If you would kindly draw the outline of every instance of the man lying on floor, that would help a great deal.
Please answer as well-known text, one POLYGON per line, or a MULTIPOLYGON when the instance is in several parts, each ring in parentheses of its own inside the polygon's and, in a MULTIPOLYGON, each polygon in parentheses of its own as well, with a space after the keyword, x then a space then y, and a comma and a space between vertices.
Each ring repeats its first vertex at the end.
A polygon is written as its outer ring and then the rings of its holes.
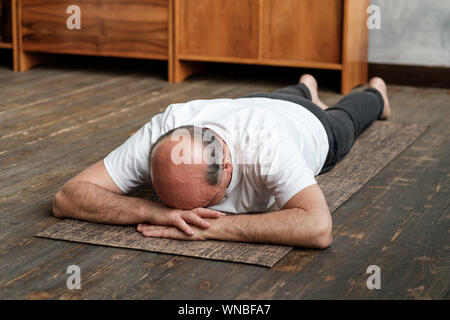
POLYGON ((329 170, 348 153, 358 136, 377 119, 387 119, 390 113, 385 83, 380 77, 371 79, 368 89, 345 96, 336 106, 329 108, 319 99, 316 80, 310 75, 303 75, 298 84, 269 93, 249 94, 237 99, 198 100, 169 106, 165 112, 157 115, 124 143, 101 161, 88 168, 67 182, 56 194, 53 206, 55 216, 112 224, 138 224, 137 230, 145 236, 192 240, 216 239, 221 240, 279 244, 318 248, 327 248, 332 242, 332 221, 330 212, 323 194, 314 177, 329 170), (163 204, 125 195, 133 188, 150 182, 163 204), (281 210, 263 213, 274 204, 281 210))

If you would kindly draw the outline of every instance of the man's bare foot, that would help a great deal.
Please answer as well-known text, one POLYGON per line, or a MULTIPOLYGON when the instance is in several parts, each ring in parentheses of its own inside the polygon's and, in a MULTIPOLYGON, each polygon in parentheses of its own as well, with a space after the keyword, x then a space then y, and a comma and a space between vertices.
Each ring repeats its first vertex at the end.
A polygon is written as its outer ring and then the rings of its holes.
POLYGON ((384 80, 378 77, 373 77, 369 82, 369 87, 377 89, 381 94, 383 98, 384 102, 384 109, 382 114, 379 119, 384 120, 388 119, 391 113, 390 103, 389 102, 387 94, 387 88, 385 83, 384 80))
POLYGON ((319 99, 318 92, 318 85, 316 80, 312 75, 308 74, 303 74, 299 80, 299 83, 302 83, 306 85, 311 93, 312 101, 314 103, 324 110, 328 109, 329 107, 319 99))

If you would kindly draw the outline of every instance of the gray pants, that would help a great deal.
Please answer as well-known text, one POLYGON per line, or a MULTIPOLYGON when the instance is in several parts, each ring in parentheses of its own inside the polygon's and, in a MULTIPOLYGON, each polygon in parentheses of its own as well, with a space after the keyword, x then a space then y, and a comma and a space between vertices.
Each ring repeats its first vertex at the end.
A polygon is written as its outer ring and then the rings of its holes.
POLYGON ((374 88, 370 88, 360 92, 353 92, 347 95, 343 98, 334 106, 326 110, 322 109, 311 101, 311 95, 309 90, 304 84, 300 83, 299 84, 290 86, 270 92, 253 93, 242 96, 241 98, 260 97, 289 101, 306 108, 314 114, 322 123, 327 133, 329 145, 329 151, 324 165, 320 174, 327 172, 346 156, 360 134, 382 115, 384 107, 384 101, 380 92, 374 88))

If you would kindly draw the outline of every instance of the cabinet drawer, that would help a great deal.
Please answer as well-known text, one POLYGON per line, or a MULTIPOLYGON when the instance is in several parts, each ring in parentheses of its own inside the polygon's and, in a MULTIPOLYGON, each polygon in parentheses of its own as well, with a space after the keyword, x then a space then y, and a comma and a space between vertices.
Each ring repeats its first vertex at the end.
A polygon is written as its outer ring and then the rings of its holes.
POLYGON ((79 0, 75 2, 66 0, 21 0, 23 37, 23 50, 30 51, 81 54, 143 58, 168 59, 168 44, 169 40, 168 29, 168 0, 135 0, 131 2, 126 0, 79 0), (71 14, 67 12, 67 8, 75 3, 80 8, 80 29, 74 29, 70 30, 66 23, 71 14))
POLYGON ((262 57, 266 59, 283 60, 295 60, 312 62, 341 63, 341 47, 343 16, 343 0, 285 0, 281 1, 275 0, 263 0, 262 48, 262 57))
POLYGON ((258 58, 259 14, 259 0, 222 0, 218 1, 212 0, 177 0, 178 2, 176 15, 178 16, 178 25, 175 32, 178 39, 178 52, 180 56, 226 57, 239 58, 258 58))

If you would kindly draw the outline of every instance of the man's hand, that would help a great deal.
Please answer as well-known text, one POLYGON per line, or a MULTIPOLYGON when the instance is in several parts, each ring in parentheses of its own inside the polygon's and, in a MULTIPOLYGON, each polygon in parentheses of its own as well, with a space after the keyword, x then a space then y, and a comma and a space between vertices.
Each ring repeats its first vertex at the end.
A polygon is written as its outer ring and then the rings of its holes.
POLYGON ((193 232, 192 234, 188 234, 173 226, 156 225, 148 224, 138 224, 137 230, 147 237, 166 238, 181 240, 200 240, 217 239, 218 229, 223 231, 226 226, 231 224, 235 218, 234 216, 219 212, 219 216, 212 218, 208 218, 204 220, 209 226, 205 228, 189 225, 189 226, 193 232))
POLYGON ((158 211, 151 215, 151 216, 148 222, 151 224, 140 224, 138 227, 138 231, 142 232, 145 236, 157 236, 163 234, 158 237, 166 237, 179 239, 183 237, 185 238, 199 234, 198 230, 209 228, 210 223, 204 219, 216 219, 226 214, 217 211, 205 208, 198 208, 190 210, 183 210, 168 208, 166 210, 158 211))
POLYGON ((141 232, 144 236, 148 237, 167 238, 175 239, 180 240, 207 240, 206 234, 205 230, 191 225, 191 230, 193 233, 189 235, 176 227, 170 226, 153 225, 145 224, 138 224, 137 231, 141 232))
POLYGON ((256 214, 242 214, 221 216, 217 219, 206 219, 210 226, 206 229, 195 226, 191 226, 194 233, 189 235, 172 226, 163 226, 151 224, 139 224, 138 229, 144 236, 169 238, 183 240, 206 240, 213 239, 217 240, 280 244, 283 245, 324 249, 331 245, 332 239, 332 218, 324 197, 318 185, 314 184, 304 189, 295 195, 283 206, 282 210, 268 213, 256 214))

